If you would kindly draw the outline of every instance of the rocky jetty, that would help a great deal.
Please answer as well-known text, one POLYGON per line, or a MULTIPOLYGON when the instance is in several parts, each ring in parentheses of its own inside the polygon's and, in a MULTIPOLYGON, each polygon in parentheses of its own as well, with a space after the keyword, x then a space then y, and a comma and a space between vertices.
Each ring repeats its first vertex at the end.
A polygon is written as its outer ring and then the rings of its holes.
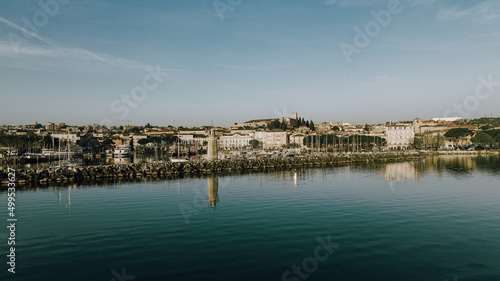
MULTIPOLYGON (((91 166, 61 167, 54 167, 43 169, 17 169, 15 179, 18 186, 32 186, 88 182, 92 182, 131 181, 147 177, 160 178, 170 178, 174 176, 193 174, 211 174, 219 172, 242 171, 261 171, 273 169, 288 169, 302 167, 331 166, 337 166, 360 162, 390 162, 417 159, 426 154, 417 152, 407 153, 357 154, 343 155, 330 155, 306 157, 274 158, 222 160, 207 162, 167 162, 148 164, 111 165, 91 166)), ((2 188, 7 188, 8 180, 6 171, 0 171, 0 181, 2 188)))

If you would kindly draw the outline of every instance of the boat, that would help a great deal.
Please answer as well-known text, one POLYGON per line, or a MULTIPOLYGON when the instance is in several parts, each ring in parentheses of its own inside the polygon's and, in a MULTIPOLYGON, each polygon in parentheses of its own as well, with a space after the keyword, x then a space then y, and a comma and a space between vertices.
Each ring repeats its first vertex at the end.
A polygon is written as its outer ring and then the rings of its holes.
POLYGON ((42 149, 42 156, 54 156, 56 152, 55 149, 42 149))
POLYGON ((170 161, 173 162, 188 162, 189 160, 190 159, 175 158, 170 158, 170 161))
POLYGON ((129 156, 131 152, 131 146, 129 145, 118 145, 115 149, 113 154, 115 155, 113 156, 121 157, 119 156, 124 157, 129 156))
POLYGON ((65 157, 68 158, 74 156, 75 154, 75 152, 71 151, 58 151, 53 154, 55 156, 65 157))
POLYGON ((181 155, 181 151, 180 147, 181 145, 179 133, 178 132, 177 139, 177 144, 174 146, 170 148, 171 152, 171 154, 169 158, 170 161, 175 163, 176 162, 187 162, 191 160, 187 159, 188 155, 188 151, 186 157, 187 158, 182 158, 181 155), (175 150, 177 150, 177 156, 175 159, 173 156, 175 150))

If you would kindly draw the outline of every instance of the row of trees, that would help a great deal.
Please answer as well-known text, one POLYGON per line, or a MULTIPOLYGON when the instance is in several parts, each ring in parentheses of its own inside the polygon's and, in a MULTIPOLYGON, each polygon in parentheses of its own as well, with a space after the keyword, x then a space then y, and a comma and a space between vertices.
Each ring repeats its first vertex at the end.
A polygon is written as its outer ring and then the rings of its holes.
POLYGON ((332 134, 327 135, 315 136, 308 136, 303 139, 303 144, 310 148, 327 147, 327 149, 341 150, 346 151, 355 147, 359 149, 371 150, 374 146, 378 147, 386 145, 386 139, 376 136, 356 135, 346 136, 340 136, 332 134))
POLYGON ((308 121, 305 121, 304 118, 300 118, 300 116, 297 121, 297 127, 305 126, 309 128, 313 131, 315 130, 315 126, 313 121, 312 120, 308 121))
MULTIPOLYGON (((287 126, 286 122, 281 122, 278 120, 273 120, 268 124, 267 129, 271 130, 276 129, 286 130, 289 129, 288 124, 287 126)), ((309 128, 313 131, 315 130, 315 126, 313 121, 312 120, 308 121, 306 121, 302 118, 298 118, 297 121, 297 122, 294 127, 296 128, 298 127, 305 126, 309 128)))
POLYGON ((414 141, 414 145, 416 148, 433 147, 442 147, 446 140, 453 141, 456 147, 463 147, 468 146, 469 142, 468 141, 470 137, 471 142, 479 146, 492 146, 500 147, 500 130, 498 129, 479 132, 474 135, 474 132, 467 128, 452 128, 443 135, 439 135, 432 138, 427 138, 422 135, 416 135, 414 141))
POLYGON ((176 143, 178 139, 177 136, 166 136, 164 137, 151 137, 138 140, 138 144, 142 145, 153 144, 156 146, 162 146, 163 142, 164 143, 168 144, 166 145, 176 143))
POLYGON ((493 146, 500 147, 500 133, 496 134, 496 135, 497 136, 493 137, 487 131, 483 132, 480 132, 475 135, 472 139, 473 142, 478 145, 485 146, 493 146))

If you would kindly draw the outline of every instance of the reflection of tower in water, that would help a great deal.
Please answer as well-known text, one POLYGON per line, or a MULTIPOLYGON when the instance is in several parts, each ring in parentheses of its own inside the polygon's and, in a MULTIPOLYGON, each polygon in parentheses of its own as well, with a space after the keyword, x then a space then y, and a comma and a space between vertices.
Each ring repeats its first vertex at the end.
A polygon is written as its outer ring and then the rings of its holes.
POLYGON ((69 187, 68 186, 67 193, 67 198, 66 209, 69 210, 70 210, 71 206, 71 189, 73 188, 69 187))
POLYGON ((218 176, 208 176, 207 178, 207 182, 208 194, 207 201, 212 208, 212 212, 214 212, 216 205, 219 201, 218 194, 218 176))

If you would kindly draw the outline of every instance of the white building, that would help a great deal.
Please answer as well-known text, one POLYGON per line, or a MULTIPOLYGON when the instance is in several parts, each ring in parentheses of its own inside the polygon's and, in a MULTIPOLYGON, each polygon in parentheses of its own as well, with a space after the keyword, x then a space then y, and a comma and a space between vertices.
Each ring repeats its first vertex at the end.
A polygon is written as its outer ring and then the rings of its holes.
POLYGON ((132 135, 132 142, 134 147, 136 147, 140 146, 139 141, 139 140, 143 139, 147 139, 147 135, 141 134, 136 134, 132 135))
POLYGON ((224 149, 241 149, 250 146, 250 140, 254 139, 254 138, 253 134, 244 134, 237 133, 233 134, 230 134, 219 137, 219 141, 218 142, 219 148, 224 149))
POLYGON ((255 132, 255 139, 262 143, 264 149, 278 149, 284 146, 288 145, 288 136, 287 132, 279 130, 274 130, 270 131, 259 131, 255 132))
POLYGON ((303 143, 303 139, 307 136, 305 134, 299 133, 295 133, 289 136, 289 143, 291 144, 295 143, 299 145, 300 148, 302 148, 304 147, 303 143))
POLYGON ((389 125, 386 125, 385 131, 387 136, 387 145, 389 149, 399 150, 408 149, 413 143, 415 135, 413 127, 411 124, 393 124, 389 125))
POLYGON ((62 141, 68 141, 72 144, 76 144, 77 142, 80 138, 77 134, 71 133, 57 133, 51 135, 52 137, 58 139, 62 141))
POLYGON ((453 122, 458 121, 464 119, 461 117, 435 117, 437 118, 432 118, 433 121, 440 122, 453 122))

